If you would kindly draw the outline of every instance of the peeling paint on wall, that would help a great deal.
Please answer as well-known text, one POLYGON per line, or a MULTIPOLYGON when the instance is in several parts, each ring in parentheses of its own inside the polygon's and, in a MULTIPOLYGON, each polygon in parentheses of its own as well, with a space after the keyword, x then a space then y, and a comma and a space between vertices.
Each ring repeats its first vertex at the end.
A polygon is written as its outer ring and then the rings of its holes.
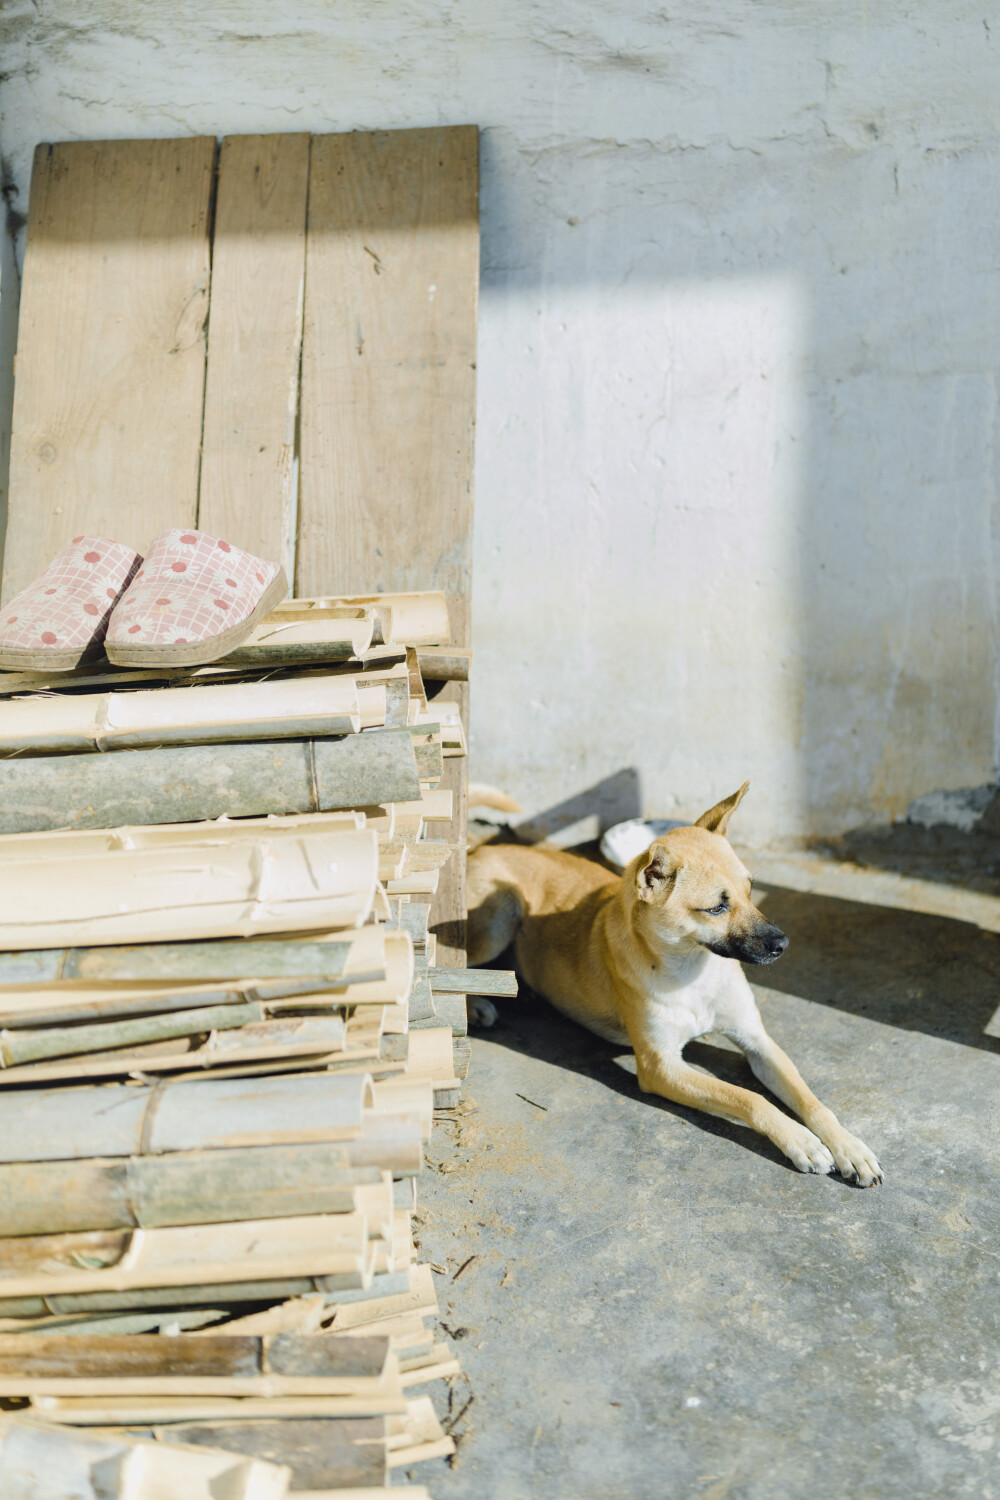
POLYGON ((479 365, 473 770, 536 812, 633 767, 649 815, 692 814, 751 776, 740 832, 747 839, 796 837, 899 815, 923 792, 990 783, 997 767, 997 350, 1000 346, 1000 80, 993 32, 968 0, 930 0, 916 17, 892 7, 714 0, 681 8, 587 0, 352 3, 176 0, 7 0, 0 133, 11 204, 24 213, 33 144, 44 139, 480 123, 483 129, 483 285, 479 365))

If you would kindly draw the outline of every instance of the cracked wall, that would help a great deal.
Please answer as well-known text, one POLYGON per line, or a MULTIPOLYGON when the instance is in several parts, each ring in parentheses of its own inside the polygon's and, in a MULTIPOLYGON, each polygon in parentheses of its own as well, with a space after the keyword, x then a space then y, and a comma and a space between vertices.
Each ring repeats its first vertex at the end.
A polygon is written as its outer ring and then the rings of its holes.
MULTIPOLYGON (((647 813, 694 813, 750 775, 754 792, 741 811, 741 833, 759 839, 792 837, 895 816, 926 791, 987 783, 997 765, 996 349, 1000 348, 1000 80, 991 18, 964 0, 935 0, 907 14, 897 6, 715 0, 683 7, 588 0, 358 3, 156 0, 6 0, 0 128, 8 206, 23 216, 35 142, 80 137, 393 127, 477 121, 483 129, 483 269, 479 370, 472 770, 538 811, 629 766, 638 769, 647 813)), ((9 340, 15 275, 9 257, 0 268, 9 340)))

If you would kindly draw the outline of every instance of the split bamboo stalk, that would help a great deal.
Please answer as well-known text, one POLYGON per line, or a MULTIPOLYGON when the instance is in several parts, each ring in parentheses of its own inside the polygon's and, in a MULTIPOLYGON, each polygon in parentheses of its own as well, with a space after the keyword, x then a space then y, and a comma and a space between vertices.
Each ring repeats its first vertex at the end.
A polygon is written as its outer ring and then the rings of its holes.
POLYGON ((259 1337, 211 1333, 202 1335, 179 1334, 169 1340, 157 1335, 85 1336, 37 1335, 29 1340, 0 1335, 0 1395, 41 1395, 340 1396, 379 1394, 398 1385, 397 1363, 386 1338, 346 1340, 330 1335, 283 1334, 259 1337))
POLYGON ((373 1086, 369 1075, 306 1074, 257 1079, 160 1082, 154 1088, 117 1085, 0 1093, 0 1161, 45 1161, 305 1142, 337 1142, 360 1137, 366 1108, 389 1114, 395 1111, 377 1109, 373 1086))
MULTIPOLYGON (((226 663, 268 666, 277 663, 336 660, 357 657, 364 654, 371 644, 376 621, 375 612, 362 607, 311 611, 302 620, 292 611, 274 610, 258 623, 240 647, 221 660, 226 663)), ((311 601, 288 601, 305 604, 311 601)))
MULTIPOLYGON (((5 1305, 13 1299, 51 1298, 98 1293, 122 1293, 171 1287, 214 1287, 213 1297, 218 1299, 225 1284, 349 1273, 365 1279, 373 1273, 383 1242, 370 1238, 368 1215, 361 1212, 300 1216, 139 1230, 89 1231, 61 1235, 27 1236, 0 1241, 0 1297, 5 1305)), ((16 1393, 3 1381, 3 1342, 0 1338, 0 1395, 16 1393)), ((389 1255, 404 1253, 393 1246, 389 1255)))
POLYGON ((360 1140, 335 1144, 303 1143, 167 1153, 163 1155, 0 1164, 0 1235, 8 1237, 70 1233, 78 1231, 168 1227, 200 1223, 352 1212, 358 1208, 357 1189, 382 1170, 411 1175, 420 1168, 421 1147, 418 1121, 391 1130, 392 1117, 367 1116, 360 1140))
POLYGON ((0 753, 40 755, 58 751, 107 751, 153 745, 172 745, 352 734, 364 725, 385 724, 385 689, 366 688, 364 713, 355 679, 341 676, 313 676, 305 678, 180 688, 26 698, 0 702, 0 753))
POLYGON ((380 825, 378 820, 368 823, 364 812, 353 810, 264 816, 234 820, 227 817, 190 823, 126 826, 103 829, 52 830, 0 835, 0 861, 95 856, 126 850, 165 849, 176 846, 232 844, 285 834, 296 835, 315 833, 335 834, 357 832, 371 826, 380 837, 392 837, 380 825))
POLYGON ((376 622, 374 639, 377 644, 405 643, 409 645, 444 644, 450 640, 451 630, 444 593, 432 591, 318 598, 287 599, 280 604, 267 616, 267 623, 323 619, 336 616, 340 610, 360 609, 373 613, 376 622))
MULTIPOLYGON (((252 1066, 262 1062, 296 1060, 301 1067, 338 1067, 343 1059, 344 1030, 342 1017, 320 1016, 309 1018, 295 1017, 247 1022, 208 1032, 206 1039, 197 1043, 191 1034, 151 1046, 125 1047, 47 1062, 13 1066, 0 1070, 0 1088, 17 1084, 43 1085, 50 1082, 78 1080, 82 1082, 122 1075, 140 1075, 145 1078, 181 1071, 187 1076, 213 1078, 249 1075, 252 1066)), ((377 1049, 370 1049, 368 1059, 377 1060, 377 1049)), ((357 1060, 358 1072, 369 1066, 357 1060)))
POLYGON ((324 833, 284 830, 254 839, 112 851, 105 854, 0 863, 0 948, 8 950, 126 943, 171 942, 321 928, 359 927, 370 913, 379 866, 378 837, 371 831, 324 833))
POLYGON ((423 725, 418 735, 403 729, 373 730, 339 739, 302 740, 128 750, 107 756, 84 753, 0 760, 0 834, 60 828, 109 828, 124 824, 177 823, 227 816, 320 812, 418 798, 421 781, 441 778, 443 763, 439 744, 423 725))
POLYGON ((131 985, 151 980, 191 983, 238 979, 259 979, 307 976, 314 980, 357 982, 384 978, 384 937, 376 926, 336 932, 331 938, 319 932, 301 940, 258 938, 236 941, 165 943, 0 952, 0 989, 52 984, 59 981, 115 981, 131 985))
POLYGON ((216 1449, 208 1444, 184 1446, 171 1440, 143 1441, 123 1434, 86 1436, 67 1427, 45 1424, 19 1417, 5 1417, 0 1424, 0 1491, 6 1500, 124 1500, 161 1500, 181 1496, 186 1500, 281 1500, 286 1495, 291 1472, 290 1467, 267 1461, 260 1456, 216 1449))

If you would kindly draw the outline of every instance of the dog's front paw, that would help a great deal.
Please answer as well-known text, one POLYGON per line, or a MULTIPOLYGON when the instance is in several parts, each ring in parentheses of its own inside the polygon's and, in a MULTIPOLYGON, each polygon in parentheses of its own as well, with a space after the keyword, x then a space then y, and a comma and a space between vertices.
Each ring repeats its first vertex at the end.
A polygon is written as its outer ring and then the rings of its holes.
POLYGON ((845 1180, 856 1182, 861 1188, 883 1183, 883 1172, 875 1155, 862 1141, 845 1130, 838 1127, 838 1131, 827 1133, 827 1144, 832 1154, 838 1171, 845 1180))
POLYGON ((484 1027, 492 1027, 498 1019, 499 1013, 496 1006, 490 999, 480 996, 469 996, 467 1000, 467 1014, 469 1026, 484 1027))
POLYGON ((830 1174, 834 1169, 835 1163, 833 1155, 818 1137, 806 1127, 789 1120, 787 1130, 782 1130, 781 1137, 775 1141, 797 1169, 804 1173, 830 1174))

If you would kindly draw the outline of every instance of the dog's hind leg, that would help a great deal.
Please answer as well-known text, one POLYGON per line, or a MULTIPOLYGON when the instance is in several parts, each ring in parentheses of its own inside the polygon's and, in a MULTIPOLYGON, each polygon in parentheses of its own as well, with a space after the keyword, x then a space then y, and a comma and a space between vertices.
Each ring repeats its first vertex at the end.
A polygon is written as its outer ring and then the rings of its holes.
POLYGON ((468 913, 468 961, 471 966, 483 965, 499 957, 513 942, 520 927, 524 910, 520 894, 514 886, 498 886, 490 889, 468 913))
MULTIPOLYGON (((519 892, 513 885, 491 884, 486 888, 475 889, 476 882, 470 881, 470 899, 478 899, 477 904, 470 908, 468 915, 467 940, 468 963, 474 967, 488 963, 499 957, 513 942, 520 927, 524 909, 519 892)), ((467 1001, 469 1024, 479 1026, 492 1026, 498 1018, 496 1006, 487 997, 470 996, 467 1001)))

